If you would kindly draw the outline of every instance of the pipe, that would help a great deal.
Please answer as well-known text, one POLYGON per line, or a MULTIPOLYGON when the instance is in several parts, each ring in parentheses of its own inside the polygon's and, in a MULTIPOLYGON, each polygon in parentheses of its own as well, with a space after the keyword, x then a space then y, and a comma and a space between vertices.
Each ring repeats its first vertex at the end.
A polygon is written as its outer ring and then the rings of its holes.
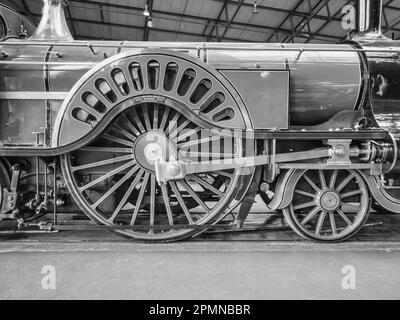
POLYGON ((62 41, 69 42, 74 40, 72 35, 68 27, 66 20, 64 8, 68 3, 64 0, 43 0, 44 6, 43 5, 42 18, 38 27, 30 38, 29 40, 38 41, 48 40, 57 41, 62 41))
POLYGON ((357 33, 356 37, 369 38, 379 38, 384 37, 381 30, 382 22, 383 0, 357 0, 357 4, 356 6, 357 12, 356 25, 357 33))

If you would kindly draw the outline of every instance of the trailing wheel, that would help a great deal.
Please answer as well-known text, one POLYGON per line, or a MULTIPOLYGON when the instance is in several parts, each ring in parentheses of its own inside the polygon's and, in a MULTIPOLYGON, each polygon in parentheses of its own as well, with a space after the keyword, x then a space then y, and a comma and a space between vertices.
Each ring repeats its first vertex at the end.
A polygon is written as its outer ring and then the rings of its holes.
POLYGON ((342 241, 356 234, 364 224, 368 217, 371 203, 367 186, 362 177, 358 172, 351 170, 306 170, 300 176, 296 183, 292 202, 288 207, 283 209, 283 213, 288 224, 301 236, 309 239, 321 241, 331 241, 335 242, 342 241))

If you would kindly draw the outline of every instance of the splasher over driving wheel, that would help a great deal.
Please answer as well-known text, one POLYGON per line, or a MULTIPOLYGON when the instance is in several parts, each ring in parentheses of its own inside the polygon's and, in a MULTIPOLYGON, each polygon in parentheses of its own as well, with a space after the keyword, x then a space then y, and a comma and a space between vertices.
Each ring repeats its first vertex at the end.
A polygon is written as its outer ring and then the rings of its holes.
POLYGON ((210 225, 219 219, 236 203, 235 198, 240 189, 248 187, 242 181, 252 170, 235 169, 189 175, 179 180, 159 184, 156 179, 155 164, 158 159, 177 159, 189 162, 201 159, 233 159, 246 154, 241 137, 227 137, 215 131, 215 125, 222 124, 245 128, 247 120, 240 106, 218 78, 197 64, 172 54, 154 55, 133 55, 113 60, 89 75, 84 83, 78 86, 75 94, 66 105, 64 117, 68 124, 75 123, 77 128, 76 132, 64 131, 62 125, 58 137, 58 142, 64 142, 77 132, 107 123, 104 130, 85 146, 62 157, 62 168, 73 197, 85 213, 97 222, 107 225, 123 225, 132 226, 132 230, 118 230, 120 234, 139 239, 153 241, 174 241, 199 233, 199 228, 189 229, 194 225, 210 225), (117 112, 113 118, 103 118, 102 111, 117 112))

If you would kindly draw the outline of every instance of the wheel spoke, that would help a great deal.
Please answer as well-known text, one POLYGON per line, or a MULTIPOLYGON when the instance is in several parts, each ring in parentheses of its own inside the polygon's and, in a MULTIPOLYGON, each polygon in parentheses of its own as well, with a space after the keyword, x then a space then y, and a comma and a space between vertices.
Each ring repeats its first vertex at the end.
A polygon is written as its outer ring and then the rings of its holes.
POLYGON ((319 192, 321 191, 314 183, 305 173, 303 176, 304 178, 310 185, 315 191, 319 192))
POLYGON ((302 225, 304 225, 309 221, 319 212, 320 212, 320 209, 317 207, 316 207, 308 213, 303 219, 301 222, 302 225))
POLYGON ((220 175, 228 178, 231 179, 233 178, 233 174, 228 173, 224 171, 215 171, 214 173, 218 175, 220 175))
POLYGON ((127 203, 128 199, 132 193, 134 189, 142 177, 144 173, 144 171, 145 170, 141 169, 140 170, 133 181, 130 185, 128 189, 119 203, 113 214, 108 221, 112 223, 116 217, 125 205, 127 203))
MULTIPOLYGON (((151 175, 150 182, 150 226, 154 226, 155 220, 155 215, 156 197, 156 185, 155 176, 153 175, 151 175)), ((151 232, 154 230, 150 230, 151 232)))
POLYGON ((181 149, 186 148, 193 146, 198 145, 215 141, 221 139, 221 136, 211 136, 213 137, 208 137, 200 139, 193 140, 186 142, 180 144, 179 146, 181 149))
POLYGON ((185 180, 181 180, 180 182, 184 188, 197 203, 204 209, 205 209, 208 214, 210 211, 210 210, 206 205, 194 191, 190 186, 185 180))
POLYGON ((211 191, 221 197, 225 194, 219 190, 218 189, 214 187, 206 181, 199 177, 195 175, 189 175, 188 178, 194 180, 199 184, 205 188, 211 191))
POLYGON ((315 235, 320 235, 321 230, 326 216, 326 212, 322 211, 318 219, 318 220, 315 232, 317 234, 315 235))
POLYGON ((201 128, 194 128, 196 129, 191 129, 184 133, 182 135, 178 134, 178 140, 177 140, 178 142, 182 141, 191 136, 198 133, 200 130, 201 132, 201 128))
POLYGON ((141 132, 146 132, 146 131, 142 123, 142 122, 136 112, 135 109, 132 109, 131 108, 130 113, 134 119, 135 123, 138 127, 141 132))
POLYGON ((140 166, 136 165, 134 167, 110 189, 93 205, 93 208, 96 208, 102 203, 113 193, 124 184, 127 180, 131 178, 136 171, 139 170, 140 166))
POLYGON ((169 135, 171 142, 175 143, 178 139, 179 133, 180 132, 188 126, 191 122, 191 121, 187 119, 173 132, 169 135))
POLYGON ((180 193, 176 183, 175 181, 171 181, 171 187, 182 209, 190 225, 194 223, 190 213, 180 193))
POLYGON ((324 175, 324 171, 322 170, 318 170, 319 174, 319 177, 322 189, 326 189, 327 187, 326 180, 324 175))
POLYGON ((171 138, 171 133, 172 133, 177 129, 178 119, 180 118, 180 114, 177 112, 176 111, 174 117, 170 120, 167 127, 164 131, 168 132, 167 133, 167 136, 171 138))
POLYGON ((146 172, 144 177, 142 185, 141 185, 138 197, 136 201, 135 207, 130 224, 131 226, 134 225, 138 215, 141 205, 143 201, 145 192, 148 182, 150 175, 148 172, 146 172))
POLYGON ((349 182, 354 178, 354 175, 352 173, 348 173, 350 174, 339 184, 339 186, 335 189, 339 192, 345 187, 346 187, 349 182))
POLYGON ((191 122, 189 119, 187 119, 178 127, 177 131, 177 135, 185 129, 191 122))
POLYGON ((133 154, 131 155, 122 156, 118 157, 109 159, 96 162, 78 166, 72 167, 72 171, 74 172, 83 170, 91 168, 98 167, 110 164, 126 161, 133 161, 133 154))
POLYGON ((353 223, 350 221, 342 210, 338 208, 336 211, 341 217, 349 226, 353 226, 353 223))
POLYGON ((336 225, 334 214, 333 212, 329 212, 329 218, 332 231, 333 235, 336 235, 337 234, 337 230, 336 225))
POLYGON ((93 152, 112 153, 126 153, 131 154, 133 153, 133 149, 131 148, 122 148, 104 147, 84 147, 78 150, 80 151, 89 152, 93 152))
POLYGON ((125 164, 124 165, 113 170, 93 181, 79 188, 80 191, 82 192, 105 180, 121 172, 122 171, 131 167, 136 163, 133 162, 129 162, 125 164))
POLYGON ((145 126, 147 131, 150 131, 152 128, 150 121, 149 113, 148 109, 149 109, 148 103, 143 109, 143 113, 145 122, 145 126))
POLYGON ((310 201, 312 202, 307 202, 293 207, 293 210, 298 210, 307 208, 312 207, 316 205, 315 201, 310 201))
POLYGON ((159 128, 162 132, 163 130, 164 132, 165 128, 167 122, 168 116, 169 118, 170 108, 168 107, 166 107, 164 113, 163 111, 163 115, 161 123, 159 128))
POLYGON ((102 138, 104 138, 109 141, 118 143, 122 145, 127 145, 125 146, 133 147, 134 145, 135 144, 131 141, 126 140, 121 138, 115 137, 109 134, 105 133, 102 136, 102 138))
POLYGON ((158 107, 155 107, 157 106, 153 104, 154 108, 153 123, 153 128, 154 130, 158 129, 158 117, 159 113, 158 111, 158 107))
POLYGON ((357 195, 362 194, 362 190, 353 190, 355 191, 348 192, 341 195, 341 197, 342 199, 350 197, 357 195))
POLYGON ((170 225, 173 226, 174 224, 171 207, 170 204, 170 199, 168 198, 168 194, 167 190, 166 185, 165 183, 161 183, 161 189, 164 202, 165 207, 167 212, 168 220, 170 225))
POLYGON ((316 197, 316 195, 305 191, 299 189, 295 189, 295 193, 308 197, 315 199, 316 197))
POLYGON ((122 120, 124 120, 124 124, 126 124, 130 130, 131 130, 134 135, 139 136, 140 136, 141 133, 138 130, 133 124, 129 118, 126 116, 128 115, 122 114, 122 120))
POLYGON ((330 180, 329 187, 330 189, 334 189, 338 173, 338 170, 334 170, 332 173, 330 180))
POLYGON ((121 134, 126 138, 133 142, 136 141, 137 137, 130 133, 128 131, 116 124, 113 124, 113 128, 112 129, 116 132, 121 134))

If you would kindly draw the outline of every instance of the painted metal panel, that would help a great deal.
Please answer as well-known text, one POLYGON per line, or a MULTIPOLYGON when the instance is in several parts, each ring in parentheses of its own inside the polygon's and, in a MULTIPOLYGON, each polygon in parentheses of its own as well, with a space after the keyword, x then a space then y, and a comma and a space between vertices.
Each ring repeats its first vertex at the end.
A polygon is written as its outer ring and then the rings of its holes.
POLYGON ((279 71, 275 70, 222 70, 221 72, 235 87, 244 101, 252 119, 255 129, 270 129, 274 128, 281 129, 287 129, 289 125, 289 70, 283 70, 279 71))

